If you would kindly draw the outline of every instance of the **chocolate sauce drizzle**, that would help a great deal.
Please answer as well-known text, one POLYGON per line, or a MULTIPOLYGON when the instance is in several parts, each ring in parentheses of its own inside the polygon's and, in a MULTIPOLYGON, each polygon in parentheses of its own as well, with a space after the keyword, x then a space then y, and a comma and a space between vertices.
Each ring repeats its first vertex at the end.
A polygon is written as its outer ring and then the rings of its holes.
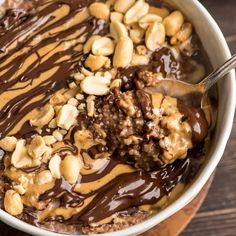
MULTIPOLYGON (((59 90, 67 87, 67 85, 71 80, 70 75, 75 71, 76 67, 83 53, 75 48, 80 44, 79 40, 74 46, 71 42, 72 39, 76 40, 83 37, 87 38, 93 34, 104 34, 107 30, 107 26, 105 22, 90 17, 79 23, 77 23, 65 30, 59 28, 76 18, 76 15, 84 10, 84 6, 89 3, 82 1, 73 1, 54 1, 32 15, 28 13, 23 18, 22 14, 15 14, 14 23, 14 27, 10 26, 8 15, 1 20, 2 25, 7 25, 0 40, 0 64, 1 71, 7 71, 0 75, 0 99, 5 97, 10 92, 14 91, 15 95, 10 98, 2 107, 0 111, 0 139, 5 136, 31 111, 36 108, 42 107, 48 100, 52 94, 59 90), (50 56, 50 50, 45 56, 40 56, 40 50, 44 49, 55 43, 51 50, 59 50, 50 56), (67 12, 65 6, 69 7, 69 12, 58 20, 53 14, 60 10, 67 12), (31 56, 38 59, 32 61, 25 69, 24 67, 31 56), (72 36, 82 29, 82 34, 75 37, 72 36), (10 55, 16 55, 13 60, 8 61, 10 55), (44 76, 49 77, 45 80, 43 77, 39 82, 39 76, 44 76), (48 33, 49 31, 49 36, 44 38, 39 38, 48 33), (18 74, 18 70, 23 68, 23 73, 18 74), (34 43, 38 36, 39 42, 34 43), (68 47, 61 46, 68 43, 68 47), (16 42, 13 48, 10 46, 16 42), (58 60, 64 58, 63 62, 58 60), (34 86, 35 82, 39 84, 34 86)), ((29 132, 23 125, 19 132, 21 136, 29 132)))
POLYGON ((184 115, 183 119, 187 120, 191 127, 192 131, 192 140, 194 144, 196 144, 202 142, 207 135, 208 133, 208 125, 206 120, 205 115, 202 109, 190 106, 187 106, 184 102, 180 101, 178 101, 177 105, 180 112, 181 113, 184 115))
POLYGON ((169 194, 172 189, 174 188, 181 178, 181 177, 186 170, 189 164, 189 160, 169 166, 151 175, 144 172, 140 171, 130 174, 125 174, 121 175, 114 179, 108 184, 102 187, 97 194, 95 200, 86 207, 84 211, 79 214, 73 216, 69 221, 69 223, 79 223, 88 224, 93 222, 97 222, 117 212, 125 210, 131 207, 137 207, 141 205, 148 204, 154 204, 162 197, 169 194), (102 210, 100 211, 96 210, 98 205, 102 210))
MULTIPOLYGON (((72 203, 76 202, 78 204, 93 195, 96 195, 94 199, 79 213, 74 215, 69 219, 63 221, 68 224, 82 224, 86 225, 94 222, 98 222, 112 215, 117 212, 124 211, 132 207, 136 207, 147 204, 154 204, 164 196, 169 194, 174 187, 181 181, 182 176, 188 174, 190 163, 190 158, 182 161, 178 160, 175 164, 171 164, 164 168, 151 174, 145 172, 140 170, 133 173, 127 173, 119 175, 107 184, 89 194, 81 194, 73 192, 73 187, 63 179, 57 180, 54 188, 49 190, 42 195, 41 195, 39 200, 47 200, 52 199, 58 196, 64 203, 67 198, 66 205, 68 206, 72 203)), ((100 175, 92 174, 88 176, 82 176, 79 178, 81 183, 87 182, 89 180, 101 179, 101 175, 105 176, 117 165, 122 163, 113 159, 112 158, 107 166, 100 175)), ((46 220, 54 220, 52 218, 46 220)))

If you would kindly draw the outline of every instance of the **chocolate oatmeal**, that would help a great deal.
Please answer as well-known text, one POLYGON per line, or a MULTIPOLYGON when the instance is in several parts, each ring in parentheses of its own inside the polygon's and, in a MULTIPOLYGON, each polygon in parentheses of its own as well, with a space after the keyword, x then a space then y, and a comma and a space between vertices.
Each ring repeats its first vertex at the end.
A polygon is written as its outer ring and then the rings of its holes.
POLYGON ((146 88, 155 86, 164 79, 181 80, 194 83, 202 80, 208 70, 206 57, 193 27, 179 10, 171 10, 160 1, 128 0, 89 1, 79 0, 42 0, 28 1, 5 0, 0 7, 1 16, 0 23, 0 174, 0 208, 17 218, 30 224, 56 232, 74 234, 78 233, 89 234, 110 232, 122 229, 138 223, 165 207, 179 195, 199 170, 204 159, 206 147, 206 141, 210 134, 211 119, 211 98, 204 111, 194 103, 159 93, 151 94, 146 88))

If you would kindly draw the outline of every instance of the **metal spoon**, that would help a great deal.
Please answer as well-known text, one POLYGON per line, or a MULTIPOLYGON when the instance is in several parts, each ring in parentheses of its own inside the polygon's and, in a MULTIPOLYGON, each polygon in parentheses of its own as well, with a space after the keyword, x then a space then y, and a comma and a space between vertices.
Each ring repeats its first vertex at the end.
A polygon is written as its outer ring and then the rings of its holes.
POLYGON ((181 99, 188 103, 190 103, 195 106, 198 106, 202 104, 203 96, 212 86, 227 74, 233 69, 236 67, 236 54, 233 56, 226 62, 220 67, 207 76, 207 77, 200 82, 196 84, 190 84, 182 81, 176 80, 165 79, 158 82, 158 84, 153 87, 149 87, 145 89, 148 93, 161 93, 165 95, 181 99))

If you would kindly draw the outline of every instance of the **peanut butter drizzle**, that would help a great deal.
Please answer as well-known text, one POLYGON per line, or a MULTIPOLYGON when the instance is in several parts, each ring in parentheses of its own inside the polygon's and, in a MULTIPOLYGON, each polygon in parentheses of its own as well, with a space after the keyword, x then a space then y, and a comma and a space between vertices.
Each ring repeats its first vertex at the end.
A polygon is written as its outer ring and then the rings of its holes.
POLYGON ((106 185, 112 180, 122 173, 131 173, 135 171, 134 168, 131 167, 127 165, 121 164, 118 165, 114 167, 116 168, 111 169, 113 170, 105 176, 94 181, 87 183, 88 182, 82 183, 80 183, 75 186, 74 191, 79 193, 82 194, 88 194, 97 190, 102 187, 106 185))
POLYGON ((84 200, 83 203, 76 207, 66 207, 68 208, 62 207, 54 208, 50 206, 44 210, 45 211, 40 212, 39 216, 39 220, 42 221, 47 218, 52 217, 50 218, 54 218, 57 216, 62 216, 64 220, 67 220, 71 218, 71 216, 79 213, 89 205, 96 196, 97 195, 94 195, 84 200))
POLYGON ((71 80, 70 75, 76 70, 76 66, 82 55, 82 45, 91 34, 106 30, 106 27, 98 27, 98 24, 102 25, 106 23, 90 17, 85 3, 77 4, 73 1, 64 1, 60 2, 54 1, 42 1, 42 6, 32 15, 29 13, 25 13, 27 17, 24 21, 12 30, 5 30, 5 34, 0 39, 0 47, 1 51, 0 58, 0 123, 0 138, 4 137, 8 134, 17 134, 24 135, 27 130, 24 130, 24 125, 34 113, 35 109, 43 106, 50 98, 53 93, 66 87, 71 80))

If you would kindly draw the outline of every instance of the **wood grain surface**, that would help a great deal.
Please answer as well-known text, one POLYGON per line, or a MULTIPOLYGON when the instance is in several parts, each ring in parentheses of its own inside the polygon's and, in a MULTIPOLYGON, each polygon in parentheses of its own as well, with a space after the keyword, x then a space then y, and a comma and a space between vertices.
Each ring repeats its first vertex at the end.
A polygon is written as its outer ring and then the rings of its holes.
MULTIPOLYGON (((233 130, 223 157, 217 169, 213 183, 208 195, 204 203, 192 221, 181 234, 181 236, 236 236, 236 119, 235 117, 233 130)), ((236 0, 200 0, 213 16, 222 30, 231 49, 232 53, 236 53, 236 0)), ((9 234, 7 228, 0 223, 0 236, 8 236, 13 235, 18 236, 25 236, 28 235, 14 230, 9 234)), ((151 236, 161 236, 170 235, 161 233, 160 227, 164 227, 163 225, 159 225, 159 230, 151 231, 151 236)), ((178 218, 185 217, 182 215, 177 215, 178 218)), ((184 225, 178 225, 176 222, 176 227, 181 227, 184 225)), ((142 235, 147 236, 147 233, 142 235)))
POLYGON ((214 173, 205 185, 202 190, 198 195, 192 202, 182 209, 170 217, 147 232, 146 232, 139 236, 176 236, 180 234, 184 229, 186 226, 192 219, 196 213, 199 209, 205 199, 206 196, 208 192, 214 178, 214 173))
MULTIPOLYGON (((236 236, 236 119, 235 117, 232 133, 223 157, 217 169, 215 178, 208 195, 203 205, 192 221, 181 235, 182 236, 236 236)), ((236 0, 202 0, 202 2, 216 20, 223 32, 230 47, 232 53, 236 53, 236 0)))

